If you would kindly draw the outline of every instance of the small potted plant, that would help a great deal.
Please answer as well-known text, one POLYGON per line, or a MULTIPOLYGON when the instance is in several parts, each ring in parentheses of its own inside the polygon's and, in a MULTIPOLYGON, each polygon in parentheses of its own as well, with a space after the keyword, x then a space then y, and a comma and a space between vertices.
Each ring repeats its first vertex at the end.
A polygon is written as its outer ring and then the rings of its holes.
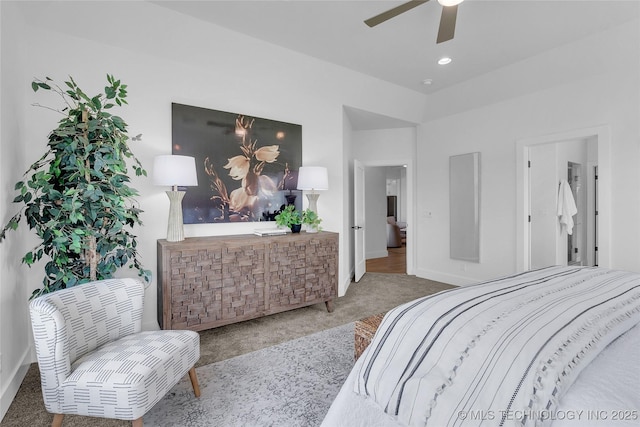
POLYGON ((310 233, 315 233, 321 230, 320 224, 322 220, 315 211, 309 209, 305 209, 302 214, 302 223, 306 225, 306 231, 310 233))
POLYGON ((282 227, 286 227, 290 228, 293 233, 299 233, 301 229, 303 216, 300 212, 296 210, 295 205, 287 205, 275 216, 275 220, 277 225, 282 227))

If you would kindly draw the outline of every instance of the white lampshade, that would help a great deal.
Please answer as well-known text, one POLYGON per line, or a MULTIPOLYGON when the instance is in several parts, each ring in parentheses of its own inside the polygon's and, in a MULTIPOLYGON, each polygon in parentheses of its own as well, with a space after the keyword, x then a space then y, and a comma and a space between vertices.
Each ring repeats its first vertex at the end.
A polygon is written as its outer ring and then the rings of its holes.
POLYGON ((328 190, 328 173, 326 167, 312 166, 305 167, 300 167, 298 171, 298 181, 297 188, 300 190, 328 190))
POLYGON ((195 162, 195 157, 176 155, 160 155, 155 157, 153 168, 153 181, 155 185, 164 186, 198 186, 195 162))

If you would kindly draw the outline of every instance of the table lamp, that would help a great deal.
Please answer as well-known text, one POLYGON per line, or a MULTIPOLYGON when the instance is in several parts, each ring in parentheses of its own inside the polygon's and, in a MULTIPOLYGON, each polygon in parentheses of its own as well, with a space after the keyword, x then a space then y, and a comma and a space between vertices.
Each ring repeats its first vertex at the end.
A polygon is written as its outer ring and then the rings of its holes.
POLYGON ((177 186, 198 186, 197 175, 194 157, 175 155, 162 155, 154 157, 153 180, 155 185, 164 186, 171 186, 173 190, 165 191, 170 201, 170 207, 167 232, 167 241, 172 242, 176 242, 184 240, 184 234, 182 208, 182 200, 186 191, 179 191, 177 186))
POLYGON ((312 166, 301 166, 298 171, 298 181, 297 188, 300 190, 308 190, 312 191, 307 196, 309 203, 309 209, 313 211, 317 214, 317 200, 319 195, 315 190, 328 190, 328 173, 326 167, 312 166))

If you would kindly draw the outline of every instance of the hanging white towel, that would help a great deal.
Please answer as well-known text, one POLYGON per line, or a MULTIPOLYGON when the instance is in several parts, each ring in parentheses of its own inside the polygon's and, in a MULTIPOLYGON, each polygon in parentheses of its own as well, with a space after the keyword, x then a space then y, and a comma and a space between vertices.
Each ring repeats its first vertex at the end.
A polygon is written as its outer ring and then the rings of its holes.
POLYGON ((572 235, 573 228, 574 224, 573 217, 577 212, 575 201, 569 184, 566 180, 562 180, 560 183, 559 193, 558 194, 557 213, 561 227, 561 231, 566 230, 568 235, 572 235))

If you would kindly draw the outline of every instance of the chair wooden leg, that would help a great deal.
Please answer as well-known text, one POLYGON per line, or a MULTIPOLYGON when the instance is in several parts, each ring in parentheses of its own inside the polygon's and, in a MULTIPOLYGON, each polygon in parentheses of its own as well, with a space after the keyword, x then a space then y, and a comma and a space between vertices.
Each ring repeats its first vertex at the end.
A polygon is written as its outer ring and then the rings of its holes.
POLYGON ((61 427, 64 416, 64 414, 54 414, 54 417, 51 426, 54 427, 61 427))
POLYGON ((189 375, 192 386, 196 397, 200 397, 200 390, 198 381, 195 369, 195 366, 189 370, 189 375))
POLYGON ((144 418, 140 417, 139 418, 132 421, 132 427, 143 427, 143 419, 144 418))

